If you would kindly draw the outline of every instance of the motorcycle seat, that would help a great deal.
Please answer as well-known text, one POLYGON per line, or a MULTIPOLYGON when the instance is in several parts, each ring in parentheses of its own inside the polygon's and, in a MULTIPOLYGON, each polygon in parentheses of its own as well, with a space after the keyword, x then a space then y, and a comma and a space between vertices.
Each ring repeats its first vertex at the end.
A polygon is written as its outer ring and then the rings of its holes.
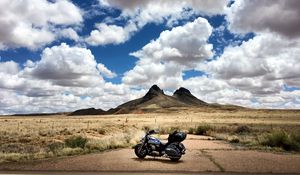
POLYGON ((169 143, 170 142, 161 142, 161 146, 166 147, 169 143))

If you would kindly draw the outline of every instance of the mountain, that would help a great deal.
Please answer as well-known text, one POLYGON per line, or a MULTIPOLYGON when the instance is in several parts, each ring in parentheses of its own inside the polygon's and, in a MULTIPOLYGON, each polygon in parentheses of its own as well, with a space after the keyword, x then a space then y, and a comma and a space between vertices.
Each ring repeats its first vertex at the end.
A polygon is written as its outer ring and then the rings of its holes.
POLYGON ((160 89, 157 85, 153 85, 149 90, 144 97, 134 100, 130 101, 119 106, 116 108, 123 108, 136 109, 155 108, 160 108, 179 107, 185 106, 187 105, 183 103, 174 97, 170 96, 164 94, 163 90, 160 89))
POLYGON ((205 102, 201 100, 200 100, 194 96, 193 96, 189 90, 182 87, 179 88, 179 89, 174 92, 173 97, 174 97, 180 101, 186 104, 188 104, 192 106, 206 106, 209 104, 205 102))
MULTIPOLYGON (((101 109, 97 109, 93 108, 77 110, 69 115, 94 115, 117 114, 140 113, 163 112, 168 112, 169 109, 175 110, 197 108, 215 108, 213 109, 219 108, 226 109, 229 107, 225 105, 213 104, 209 104, 199 99, 193 95, 191 93, 187 88, 181 87, 175 91, 172 96, 166 95, 163 90, 158 87, 157 85, 153 85, 143 97, 133 100, 127 102, 122 104, 115 108, 109 109, 107 112, 101 109)), ((230 105, 230 109, 234 109, 230 105)), ((238 108, 238 106, 235 107, 238 108)))
POLYGON ((182 87, 176 90, 172 96, 166 95, 163 90, 158 87, 157 85, 153 85, 143 97, 127 102, 118 106, 117 108, 111 109, 107 112, 110 114, 115 114, 138 113, 142 113, 161 112, 168 109, 173 108, 183 108, 200 107, 204 107, 209 106, 209 104, 199 99, 192 95, 190 91, 187 89, 182 87))
POLYGON ((102 110, 103 109, 88 108, 87 109, 83 109, 77 110, 67 115, 73 116, 80 115, 102 115, 106 114, 106 111, 102 110))

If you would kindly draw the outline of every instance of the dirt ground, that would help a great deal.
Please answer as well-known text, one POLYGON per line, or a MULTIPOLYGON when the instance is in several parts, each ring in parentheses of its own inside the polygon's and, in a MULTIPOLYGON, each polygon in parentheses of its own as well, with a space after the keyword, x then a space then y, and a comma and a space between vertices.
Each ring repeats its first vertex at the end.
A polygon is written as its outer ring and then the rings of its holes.
POLYGON ((133 149, 120 149, 93 154, 45 160, 36 161, 24 163, 10 163, 0 164, 0 171, 13 170, 18 171, 22 171, 26 170, 31 171, 87 171, 116 172, 201 172, 227 172, 262 173, 300 173, 300 154, 284 153, 275 153, 250 150, 227 143, 222 141, 212 140, 208 137, 202 136, 190 136, 183 142, 187 149, 186 155, 181 158, 179 162, 171 162, 170 159, 157 157, 157 158, 148 157, 144 159, 138 159, 135 155, 133 149))

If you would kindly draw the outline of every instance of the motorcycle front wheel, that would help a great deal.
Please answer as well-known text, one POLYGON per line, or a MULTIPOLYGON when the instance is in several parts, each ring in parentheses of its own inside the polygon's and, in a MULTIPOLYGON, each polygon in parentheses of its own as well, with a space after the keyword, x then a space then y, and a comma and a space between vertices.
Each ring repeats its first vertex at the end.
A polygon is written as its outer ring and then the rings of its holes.
POLYGON ((146 157, 147 153, 147 150, 142 147, 142 144, 137 144, 134 149, 135 149, 135 153, 137 157, 142 158, 146 157))

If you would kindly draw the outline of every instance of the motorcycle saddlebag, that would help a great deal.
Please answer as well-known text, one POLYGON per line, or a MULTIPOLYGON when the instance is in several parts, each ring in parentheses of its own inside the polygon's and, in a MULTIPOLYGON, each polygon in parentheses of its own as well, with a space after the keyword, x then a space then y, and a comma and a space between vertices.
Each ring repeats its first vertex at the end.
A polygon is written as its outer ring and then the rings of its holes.
POLYGON ((181 157, 181 153, 180 151, 175 144, 172 144, 168 145, 165 149, 165 153, 170 157, 181 157))
POLYGON ((185 140, 186 136, 186 133, 182 132, 174 131, 176 132, 174 132, 171 134, 169 134, 168 141, 169 142, 183 142, 181 141, 185 140))

